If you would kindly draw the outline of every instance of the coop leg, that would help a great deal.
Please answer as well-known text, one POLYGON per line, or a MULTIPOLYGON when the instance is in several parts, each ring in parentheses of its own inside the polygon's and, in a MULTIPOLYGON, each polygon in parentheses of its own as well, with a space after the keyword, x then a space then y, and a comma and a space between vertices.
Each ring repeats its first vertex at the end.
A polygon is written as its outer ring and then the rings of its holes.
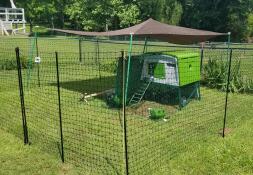
POLYGON ((200 87, 200 82, 198 82, 197 85, 197 90, 196 88, 197 92, 197 96, 198 100, 201 100, 200 87))
POLYGON ((183 106, 182 103, 182 99, 181 88, 179 86, 178 91, 179 105, 179 110, 181 110, 183 106))

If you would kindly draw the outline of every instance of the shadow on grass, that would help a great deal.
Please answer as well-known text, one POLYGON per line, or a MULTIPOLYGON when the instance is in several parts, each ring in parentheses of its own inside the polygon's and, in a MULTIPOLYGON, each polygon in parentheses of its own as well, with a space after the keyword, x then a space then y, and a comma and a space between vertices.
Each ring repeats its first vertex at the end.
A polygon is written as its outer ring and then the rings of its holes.
MULTIPOLYGON (((85 93, 90 94, 102 92, 106 90, 112 89, 115 85, 115 81, 116 77, 115 76, 111 76, 109 77, 105 77, 89 79, 76 81, 69 81, 61 82, 60 84, 61 88, 63 88, 72 91, 81 93, 85 93)), ((58 84, 52 84, 56 86, 58 84)))

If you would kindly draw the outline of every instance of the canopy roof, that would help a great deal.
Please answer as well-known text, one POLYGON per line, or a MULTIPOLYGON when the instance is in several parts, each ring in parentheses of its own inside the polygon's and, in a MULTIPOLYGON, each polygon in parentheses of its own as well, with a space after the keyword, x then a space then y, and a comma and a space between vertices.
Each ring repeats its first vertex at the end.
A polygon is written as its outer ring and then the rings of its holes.
POLYGON ((170 25, 159 22, 150 18, 150 19, 147 20, 141 23, 131 27, 119 30, 104 32, 94 32, 76 31, 70 30, 52 29, 52 30, 66 33, 79 35, 84 36, 124 36, 128 35, 139 36, 148 37, 157 39, 173 43, 182 44, 189 44, 198 42, 202 42, 215 37, 223 35, 227 35, 227 33, 220 33, 207 31, 188 28, 170 25))

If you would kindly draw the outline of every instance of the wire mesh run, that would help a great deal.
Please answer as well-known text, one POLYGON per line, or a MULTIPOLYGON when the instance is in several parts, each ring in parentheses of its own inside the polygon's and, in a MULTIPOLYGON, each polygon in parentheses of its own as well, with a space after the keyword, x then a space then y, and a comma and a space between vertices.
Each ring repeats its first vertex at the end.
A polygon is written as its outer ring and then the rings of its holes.
MULTIPOLYGON (((222 136, 223 132, 227 135, 252 116, 252 104, 253 80, 252 63, 253 49, 238 48, 232 45, 231 51, 222 45, 208 47, 169 45, 164 43, 151 42, 143 49, 143 41, 134 42, 132 56, 129 60, 128 54, 121 50, 127 50, 129 44, 125 41, 115 42, 104 40, 80 38, 59 39, 37 38, 28 39, 17 39, 16 45, 20 45, 20 58, 29 142, 75 166, 83 172, 91 174, 173 174, 175 162, 200 150, 207 144, 222 136)), ((23 131, 17 65, 13 45, 16 41, 4 39, 7 44, 1 45, 0 58, 0 100, 1 104, 0 113, 0 127, 23 138, 23 131)))
POLYGON ((10 51, 1 51, 0 54, 0 109, 0 128, 10 132, 23 139, 23 129, 21 117, 21 106, 20 102, 18 78, 17 65, 15 53, 15 48, 13 48, 13 50, 9 52, 10 51))

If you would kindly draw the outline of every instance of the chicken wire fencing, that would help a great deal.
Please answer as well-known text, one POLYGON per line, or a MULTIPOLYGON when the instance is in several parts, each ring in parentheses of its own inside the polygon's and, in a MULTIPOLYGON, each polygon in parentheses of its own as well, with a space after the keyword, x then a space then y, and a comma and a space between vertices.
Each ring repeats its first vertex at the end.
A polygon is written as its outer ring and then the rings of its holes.
POLYGON ((22 44, 16 43, 22 46, 14 52, 14 48, 11 50, 1 51, 0 90, 1 111, 0 116, 1 128, 13 133, 24 139, 25 143, 36 145, 59 158, 64 162, 73 164, 85 174, 173 174, 173 167, 177 159, 197 151, 207 143, 230 133, 252 116, 252 109, 253 74, 252 70, 253 60, 253 49, 216 47, 174 46, 151 44, 145 49, 139 42, 134 47, 130 58, 126 51, 128 42, 117 43, 103 42, 97 40, 71 39, 64 41, 60 39, 32 38, 22 44))

